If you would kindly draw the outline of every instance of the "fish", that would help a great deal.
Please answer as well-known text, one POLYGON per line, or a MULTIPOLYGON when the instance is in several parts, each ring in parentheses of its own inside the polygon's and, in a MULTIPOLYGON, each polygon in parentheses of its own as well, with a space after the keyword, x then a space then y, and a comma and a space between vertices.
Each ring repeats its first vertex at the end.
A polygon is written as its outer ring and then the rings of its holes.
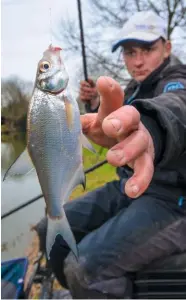
POLYGON ((27 145, 25 150, 5 173, 4 180, 9 176, 29 174, 33 169, 36 171, 46 204, 48 222, 46 240, 46 250, 48 259, 50 259, 50 254, 56 238, 58 234, 62 236, 77 259, 78 259, 78 250, 75 238, 71 229, 67 218, 63 206, 69 199, 71 193, 76 186, 80 184, 85 188, 86 184, 85 174, 83 168, 83 157, 82 148, 83 146, 92 152, 96 152, 92 145, 85 135, 83 135, 80 119, 80 113, 77 101, 71 96, 69 85, 69 78, 61 54, 62 48, 50 45, 44 52, 42 57, 38 63, 35 82, 32 96, 29 102, 27 117, 27 145))

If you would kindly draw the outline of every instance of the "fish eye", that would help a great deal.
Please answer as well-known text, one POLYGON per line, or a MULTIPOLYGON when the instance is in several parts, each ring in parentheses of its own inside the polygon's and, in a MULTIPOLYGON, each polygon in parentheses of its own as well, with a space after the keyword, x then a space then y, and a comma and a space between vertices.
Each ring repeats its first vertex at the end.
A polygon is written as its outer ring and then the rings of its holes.
POLYGON ((44 61, 40 64, 40 68, 39 68, 41 72, 46 72, 50 67, 50 63, 48 61, 44 61))

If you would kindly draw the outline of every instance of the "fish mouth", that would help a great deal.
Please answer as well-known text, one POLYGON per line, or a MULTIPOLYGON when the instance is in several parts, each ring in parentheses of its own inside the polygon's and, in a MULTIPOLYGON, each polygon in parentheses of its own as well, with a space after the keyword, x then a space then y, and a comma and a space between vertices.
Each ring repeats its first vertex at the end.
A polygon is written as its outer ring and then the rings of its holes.
POLYGON ((65 88, 61 88, 60 90, 54 91, 49 90, 45 89, 42 89, 42 91, 44 91, 48 93, 48 94, 55 95, 59 94, 65 90, 65 88))
MULTIPOLYGON (((50 83, 46 80, 42 79, 38 81, 37 87, 42 91, 47 93, 56 95, 64 91, 66 87, 66 83, 65 85, 63 81, 61 85, 57 84, 56 85, 52 84, 50 86, 50 83)), ((50 79, 50 77, 47 78, 50 79)))
POLYGON ((52 94, 56 95, 64 91, 64 88, 59 89, 61 90, 55 91, 49 91, 50 94, 52 94))

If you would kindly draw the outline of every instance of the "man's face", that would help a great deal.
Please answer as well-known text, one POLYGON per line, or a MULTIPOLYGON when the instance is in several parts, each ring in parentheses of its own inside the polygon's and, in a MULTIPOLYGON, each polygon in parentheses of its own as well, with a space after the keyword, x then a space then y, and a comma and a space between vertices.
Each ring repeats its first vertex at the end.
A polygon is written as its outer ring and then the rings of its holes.
POLYGON ((156 69, 157 69, 170 54, 171 50, 171 45, 170 41, 164 41, 160 38, 159 40, 152 44, 143 44, 139 42, 128 42, 124 44, 123 51, 124 60, 129 73, 135 80, 141 82, 156 69))

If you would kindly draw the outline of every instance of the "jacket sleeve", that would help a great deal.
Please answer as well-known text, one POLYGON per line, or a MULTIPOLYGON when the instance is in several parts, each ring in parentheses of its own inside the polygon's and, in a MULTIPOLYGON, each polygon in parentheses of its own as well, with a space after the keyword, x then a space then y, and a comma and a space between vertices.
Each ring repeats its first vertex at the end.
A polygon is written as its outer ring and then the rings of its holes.
POLYGON ((133 101, 132 105, 141 113, 141 120, 146 127, 149 131, 152 137, 154 142, 155 152, 155 164, 161 167, 165 166, 171 161, 176 159, 182 155, 186 152, 186 76, 181 78, 178 77, 174 78, 161 80, 157 86, 155 93, 156 97, 149 99, 140 99, 133 101))

